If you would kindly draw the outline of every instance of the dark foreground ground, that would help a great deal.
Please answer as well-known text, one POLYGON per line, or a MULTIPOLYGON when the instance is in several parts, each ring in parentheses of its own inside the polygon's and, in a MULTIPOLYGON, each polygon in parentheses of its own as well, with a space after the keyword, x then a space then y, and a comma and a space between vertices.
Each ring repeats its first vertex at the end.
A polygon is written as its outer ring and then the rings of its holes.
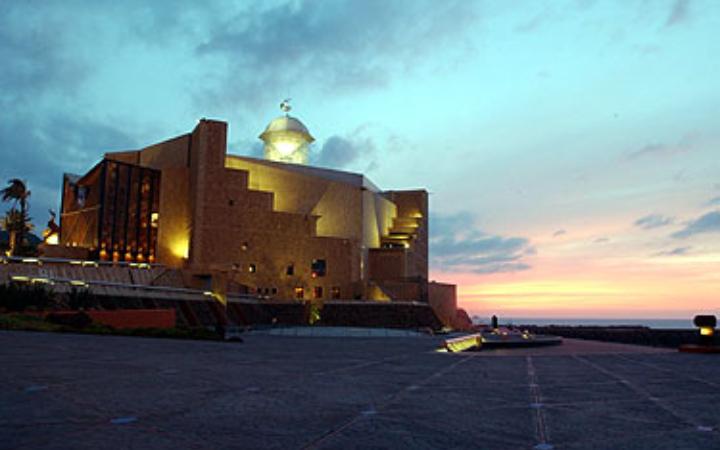
POLYGON ((712 355, 687 355, 665 350, 589 341, 568 341, 560 347, 487 351, 465 354, 443 354, 432 351, 438 341, 434 338, 341 338, 249 336, 244 343, 232 343, 22 332, 0 332, 0 448, 32 449, 36 448, 79 449, 124 448, 210 449, 231 448, 347 448, 616 449, 720 449, 720 358, 712 355))

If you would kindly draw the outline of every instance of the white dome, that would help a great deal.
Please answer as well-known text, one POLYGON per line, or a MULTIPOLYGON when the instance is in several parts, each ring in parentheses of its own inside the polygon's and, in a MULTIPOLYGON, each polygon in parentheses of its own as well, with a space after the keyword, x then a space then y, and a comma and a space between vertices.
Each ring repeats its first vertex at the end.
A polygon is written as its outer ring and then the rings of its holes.
POLYGON ((310 134, 305 125, 299 120, 286 114, 285 116, 281 116, 274 119, 270 122, 263 133, 258 137, 267 142, 268 138, 274 135, 289 134, 294 134, 296 133, 300 135, 309 143, 313 142, 315 139, 310 134))

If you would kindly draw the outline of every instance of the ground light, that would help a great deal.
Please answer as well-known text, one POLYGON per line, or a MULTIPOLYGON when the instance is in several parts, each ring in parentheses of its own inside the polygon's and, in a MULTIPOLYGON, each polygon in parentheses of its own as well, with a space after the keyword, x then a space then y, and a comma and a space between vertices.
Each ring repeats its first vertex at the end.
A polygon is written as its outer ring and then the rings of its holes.
POLYGON ((696 327, 698 327, 698 344, 691 344, 681 345, 678 350, 682 352, 691 353, 720 353, 720 346, 716 345, 715 338, 715 328, 717 324, 717 318, 713 315, 699 315, 694 318, 693 322, 696 327))

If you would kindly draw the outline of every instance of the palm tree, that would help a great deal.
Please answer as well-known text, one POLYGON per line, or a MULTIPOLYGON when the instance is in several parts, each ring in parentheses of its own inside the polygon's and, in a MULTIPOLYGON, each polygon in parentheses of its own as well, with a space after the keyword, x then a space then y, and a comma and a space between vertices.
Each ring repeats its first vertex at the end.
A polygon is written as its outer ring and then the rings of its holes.
POLYGON ((31 194, 26 185, 22 180, 16 178, 10 180, 7 187, 1 190, 2 201, 12 201, 13 205, 6 215, 4 222, 4 226, 9 234, 9 242, 11 255, 17 253, 24 239, 26 233, 30 231, 30 219, 28 215, 29 205, 28 200, 31 194))

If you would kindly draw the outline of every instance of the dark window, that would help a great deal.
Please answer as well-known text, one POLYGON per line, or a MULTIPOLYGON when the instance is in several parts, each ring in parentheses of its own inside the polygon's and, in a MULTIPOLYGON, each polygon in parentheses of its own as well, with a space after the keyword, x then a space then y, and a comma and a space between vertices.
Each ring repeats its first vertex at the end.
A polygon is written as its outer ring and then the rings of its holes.
POLYGON ((249 264, 248 271, 251 273, 256 273, 257 268, 255 264, 249 264))
POLYGON ((316 259, 312 261, 311 270, 312 274, 311 274, 313 278, 318 277, 322 277, 326 275, 326 261, 323 259, 316 259))
POLYGON ((271 290, 272 295, 276 295, 278 291, 279 290, 275 287, 274 286, 271 290))
POLYGON ((331 288, 331 297, 334 299, 340 299, 340 288, 336 286, 335 286, 331 288))
POLYGON ((286 271, 286 275, 290 276, 293 275, 294 275, 294 266, 295 265, 291 264, 287 266, 286 271))
POLYGON ((316 286, 315 288, 314 286, 313 294, 315 299, 319 299, 323 298, 323 288, 320 286, 316 286))

